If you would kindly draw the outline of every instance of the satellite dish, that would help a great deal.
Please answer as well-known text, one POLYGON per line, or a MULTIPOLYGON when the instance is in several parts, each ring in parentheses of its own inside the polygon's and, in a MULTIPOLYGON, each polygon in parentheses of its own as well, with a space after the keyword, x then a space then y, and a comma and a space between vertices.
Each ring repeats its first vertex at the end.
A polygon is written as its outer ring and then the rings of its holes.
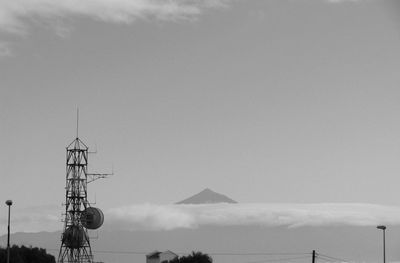
POLYGON ((77 225, 73 225, 69 227, 68 227, 62 236, 62 243, 66 245, 66 247, 71 248, 77 248, 82 247, 87 239, 87 237, 86 233, 82 227, 77 225))
POLYGON ((89 229, 97 229, 102 226, 102 225, 104 221, 104 215, 102 211, 98 208, 92 207, 87 207, 83 213, 82 225, 86 228, 89 229))

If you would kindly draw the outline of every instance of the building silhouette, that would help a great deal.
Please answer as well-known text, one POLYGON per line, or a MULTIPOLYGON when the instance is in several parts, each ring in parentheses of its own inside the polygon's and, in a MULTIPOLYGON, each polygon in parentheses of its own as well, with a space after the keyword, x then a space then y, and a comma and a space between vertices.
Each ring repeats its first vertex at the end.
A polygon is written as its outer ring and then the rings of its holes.
POLYGON ((174 259, 175 258, 179 256, 171 251, 168 250, 163 252, 155 251, 150 253, 146 255, 146 263, 161 263, 166 261, 167 262, 174 259))

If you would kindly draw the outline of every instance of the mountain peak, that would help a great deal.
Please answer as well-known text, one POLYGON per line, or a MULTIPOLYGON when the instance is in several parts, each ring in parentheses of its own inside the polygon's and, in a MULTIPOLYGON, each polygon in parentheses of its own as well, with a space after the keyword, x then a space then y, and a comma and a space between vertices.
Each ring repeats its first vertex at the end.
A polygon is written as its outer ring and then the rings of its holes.
POLYGON ((237 202, 230 198, 222 194, 220 194, 208 188, 206 188, 200 192, 188 198, 176 203, 177 204, 201 204, 220 203, 237 203, 237 202))
POLYGON ((210 188, 206 188, 199 193, 217 193, 213 191, 210 189, 210 188))

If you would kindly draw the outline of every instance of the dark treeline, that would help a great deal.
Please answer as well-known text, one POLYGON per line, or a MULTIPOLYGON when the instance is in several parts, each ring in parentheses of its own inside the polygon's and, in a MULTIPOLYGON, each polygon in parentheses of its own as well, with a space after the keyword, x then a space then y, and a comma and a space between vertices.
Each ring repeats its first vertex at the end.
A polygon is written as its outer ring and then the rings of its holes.
POLYGON ((169 261, 168 263, 212 263, 212 258, 208 255, 201 252, 193 252, 189 255, 185 256, 177 257, 174 259, 169 261))
MULTIPOLYGON (((41 248, 33 247, 35 248, 23 246, 19 247, 15 245, 10 248, 10 263, 55 263, 55 258, 53 255, 47 254, 46 250, 41 248)), ((0 263, 6 263, 7 259, 7 248, 0 247, 0 263)))

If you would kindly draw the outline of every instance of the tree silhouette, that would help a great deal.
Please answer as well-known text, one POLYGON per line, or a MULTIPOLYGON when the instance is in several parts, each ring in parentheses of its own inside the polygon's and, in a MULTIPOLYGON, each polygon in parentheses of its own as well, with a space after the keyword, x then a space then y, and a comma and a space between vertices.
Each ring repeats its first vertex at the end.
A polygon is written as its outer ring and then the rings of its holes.
MULTIPOLYGON (((35 248, 23 246, 19 247, 15 245, 10 248, 10 263, 55 263, 55 257, 51 255, 47 254, 46 250, 41 248, 33 247, 35 248)), ((6 263, 7 257, 7 249, 5 248, 0 248, 0 263, 6 263)))
POLYGON ((169 261, 169 263, 212 263, 212 258, 208 255, 201 252, 197 252, 193 251, 192 253, 186 256, 177 257, 172 260, 169 261))

